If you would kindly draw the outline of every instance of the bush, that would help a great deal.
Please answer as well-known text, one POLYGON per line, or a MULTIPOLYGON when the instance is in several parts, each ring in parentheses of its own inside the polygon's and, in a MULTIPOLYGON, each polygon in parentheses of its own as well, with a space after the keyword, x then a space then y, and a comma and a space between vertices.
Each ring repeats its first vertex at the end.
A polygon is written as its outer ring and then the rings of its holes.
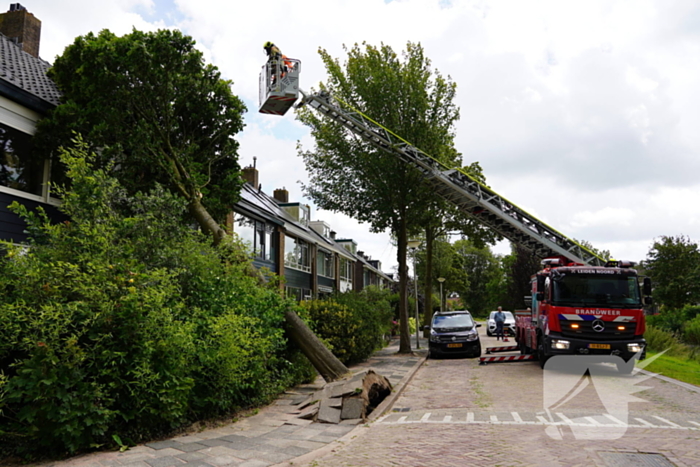
POLYGON ((336 357, 344 363, 349 364, 365 360, 377 349, 384 345, 384 336, 391 333, 393 312, 388 299, 389 293, 370 286, 361 293, 349 292, 336 294, 331 299, 302 302, 303 307, 308 311, 314 330, 320 338, 326 342, 336 357))
POLYGON ((290 305, 275 289, 263 287, 251 276, 245 248, 233 241, 214 249, 209 239, 178 222, 187 213, 183 202, 162 189, 128 198, 117 182, 91 166, 87 155, 80 149, 62 155, 73 183, 71 191, 62 192, 62 209, 72 221, 52 226, 41 210, 33 214, 16 204, 11 208, 26 220, 33 235, 30 248, 5 243, 0 259, 0 423, 0 455, 66 454, 114 443, 115 434, 123 441, 136 442, 166 433, 186 423, 267 401, 282 389, 310 376, 310 364, 288 345, 283 334, 284 310, 290 305))
POLYGON ((694 318, 686 322, 683 326, 682 333, 683 331, 683 340, 687 343, 696 346, 700 346, 700 314, 694 318))

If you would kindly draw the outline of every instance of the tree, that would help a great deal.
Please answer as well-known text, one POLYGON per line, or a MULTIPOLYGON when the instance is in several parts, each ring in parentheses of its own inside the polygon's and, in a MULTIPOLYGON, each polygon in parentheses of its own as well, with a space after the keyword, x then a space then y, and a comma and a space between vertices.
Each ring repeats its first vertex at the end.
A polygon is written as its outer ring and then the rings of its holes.
POLYGON ((700 302, 700 251, 697 244, 693 242, 687 237, 681 235, 676 237, 668 236, 663 236, 654 242, 647 255, 647 259, 643 265, 653 281, 655 299, 660 303, 671 309, 679 309, 688 304, 695 304, 700 302))
MULTIPOLYGON (((56 61, 49 74, 63 94, 61 104, 38 125, 37 146, 41 151, 57 153, 59 147, 67 147, 78 132, 89 145, 88 150, 98 153, 97 167, 104 168, 122 184, 130 195, 148 191, 159 183, 186 201, 189 213, 205 233, 212 234, 217 245, 226 235, 220 225, 238 197, 241 183, 237 152, 238 144, 233 137, 243 128, 242 115, 246 108, 240 99, 232 94, 230 81, 222 80, 216 66, 204 64, 202 53, 196 49, 194 40, 178 31, 163 30, 147 33, 135 31, 121 38, 104 29, 97 37, 92 33, 77 38, 56 61)), ((292 311, 287 311, 286 319, 293 339, 303 336, 306 341, 303 350, 326 381, 341 379, 349 370, 333 356, 292 311)))
POLYGON ((456 266, 465 271, 470 284, 465 290, 456 290, 460 295, 463 305, 469 309, 475 316, 484 316, 494 305, 491 301, 491 292, 488 285, 497 280, 502 271, 496 258, 488 247, 479 248, 466 238, 455 242, 455 258, 456 266))
MULTIPOLYGON (((301 108, 297 118, 310 128, 316 143, 314 150, 298 150, 305 162, 311 179, 303 190, 322 209, 341 212, 369 225, 374 232, 390 230, 397 240, 397 256, 399 271, 400 353, 411 352, 408 328, 406 251, 408 236, 419 232, 432 196, 419 171, 390 154, 379 150, 334 122, 315 115, 310 109, 301 108)), ((413 145, 442 161, 457 155, 453 147, 454 125, 460 114, 453 102, 456 90, 455 84, 432 69, 420 45, 409 42, 401 60, 389 46, 374 47, 364 43, 364 49, 357 44, 348 52, 348 59, 343 66, 323 49, 319 52, 327 70, 328 80, 320 86, 350 106, 377 120, 396 134, 408 136, 413 145)))
POLYGON ((512 260, 507 263, 508 280, 507 287, 508 302, 504 303, 504 307, 515 310, 524 307, 524 297, 531 295, 530 277, 540 269, 540 260, 529 250, 521 246, 515 244, 511 244, 511 254, 512 260))
POLYGON ((77 132, 100 156, 99 165, 108 169, 132 194, 149 190, 158 182, 187 201, 189 212, 205 232, 213 234, 216 243, 225 233, 219 225, 237 198, 241 184, 237 152, 238 144, 232 137, 243 128, 242 115, 246 110, 243 102, 230 91, 231 82, 222 79, 216 67, 204 63, 203 54, 196 49, 194 40, 178 31, 163 30, 145 33, 137 30, 119 38, 106 29, 96 36, 91 33, 77 38, 56 60, 48 75, 62 91, 61 104, 39 123, 36 143, 39 150, 56 154, 59 147, 67 146, 77 132))

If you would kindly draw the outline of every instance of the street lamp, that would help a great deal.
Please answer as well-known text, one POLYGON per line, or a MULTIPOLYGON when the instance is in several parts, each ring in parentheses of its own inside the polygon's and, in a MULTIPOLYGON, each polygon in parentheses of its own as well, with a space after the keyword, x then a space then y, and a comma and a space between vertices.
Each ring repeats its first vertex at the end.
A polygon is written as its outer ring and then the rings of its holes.
POLYGON ((443 306, 444 301, 443 300, 443 283, 446 279, 443 277, 441 277, 437 279, 440 284, 440 310, 441 312, 444 311, 443 306))
POLYGON ((418 281, 416 265, 416 249, 420 246, 421 242, 418 240, 408 240, 407 245, 413 254, 413 262, 415 289, 415 313, 416 335, 416 349, 420 349, 419 336, 419 327, 418 304, 418 281))

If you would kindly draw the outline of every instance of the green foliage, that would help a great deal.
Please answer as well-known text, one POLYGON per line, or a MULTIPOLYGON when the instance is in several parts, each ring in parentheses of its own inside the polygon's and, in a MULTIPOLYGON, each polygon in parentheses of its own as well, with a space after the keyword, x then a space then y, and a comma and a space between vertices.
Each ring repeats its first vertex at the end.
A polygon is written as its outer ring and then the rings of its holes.
POLYGON ((682 334, 684 342, 696 346, 700 346, 700 315, 699 315, 683 324, 682 330, 682 334))
POLYGON ((459 240, 454 245, 455 251, 454 265, 465 273, 469 281, 468 287, 461 289, 456 289, 464 306, 476 317, 485 317, 498 304, 493 302, 494 288, 501 283, 503 272, 499 266, 499 262, 488 247, 478 248, 468 240, 459 240))
POLYGON ((384 336, 391 332, 393 312, 389 302, 390 292, 373 287, 367 287, 362 293, 352 292, 339 293, 328 299, 302 302, 302 306, 308 311, 315 333, 328 344, 335 356, 345 364, 363 361, 369 357, 375 350, 382 347, 384 336))
POLYGON ((81 134, 90 144, 90 150, 99 150, 98 165, 103 168, 109 167, 110 173, 119 179, 130 195, 150 190, 158 183, 192 203, 199 203, 200 193, 204 204, 214 218, 222 220, 237 198, 241 184, 237 159, 238 144, 232 137, 243 128, 242 115, 246 108, 241 100, 232 94, 230 82, 222 79, 216 67, 205 63, 202 53, 196 49, 194 40, 176 30, 161 30, 154 32, 134 31, 120 38, 106 29, 96 35, 92 33, 76 38, 55 61, 48 73, 63 93, 61 104, 40 122, 35 140, 36 147, 44 154, 56 154, 59 147, 68 146, 75 133, 81 134))
POLYGON ((700 302, 700 251, 696 243, 691 242, 689 238, 682 236, 674 237, 662 236, 659 240, 655 241, 647 255, 647 259, 643 265, 653 281, 654 287, 654 295, 656 302, 673 309, 679 309, 686 305, 700 302))
POLYGON ((215 249, 204 236, 178 222, 185 208, 183 200, 158 187, 149 193, 131 196, 113 179, 94 166, 83 144, 61 155, 73 184, 70 191, 62 191, 62 209, 72 221, 52 226, 41 210, 31 213, 16 203, 11 208, 29 223, 31 230, 41 234, 29 249, 8 243, 0 260, 0 382, 0 454, 70 453, 103 445, 114 445, 117 439, 135 442, 165 433, 185 423, 265 401, 285 387, 308 376, 309 365, 288 347, 282 331, 287 303, 277 291, 260 285, 249 275, 243 247, 231 241, 215 249))

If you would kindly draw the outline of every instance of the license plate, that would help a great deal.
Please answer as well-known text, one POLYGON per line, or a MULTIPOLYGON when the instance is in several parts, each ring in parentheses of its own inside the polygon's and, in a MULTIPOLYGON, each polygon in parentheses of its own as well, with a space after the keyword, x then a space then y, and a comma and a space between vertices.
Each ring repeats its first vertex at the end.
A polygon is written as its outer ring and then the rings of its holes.
POLYGON ((447 347, 450 348, 457 348, 462 347, 463 344, 461 343, 453 343, 451 344, 447 344, 447 347))
POLYGON ((610 344, 590 344, 587 346, 591 349, 611 349, 610 344))

